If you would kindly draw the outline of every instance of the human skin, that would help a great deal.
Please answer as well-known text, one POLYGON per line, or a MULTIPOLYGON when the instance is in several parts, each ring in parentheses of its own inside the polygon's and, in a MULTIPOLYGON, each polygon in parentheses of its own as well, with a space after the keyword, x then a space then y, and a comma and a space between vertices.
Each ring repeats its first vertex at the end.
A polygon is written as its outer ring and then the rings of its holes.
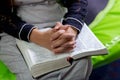
POLYGON ((56 54, 67 52, 71 51, 75 46, 75 40, 77 33, 78 32, 69 25, 63 25, 59 22, 57 23, 56 23, 55 27, 46 31, 39 31, 37 28, 32 30, 30 37, 30 41, 35 43, 48 49, 52 51, 56 54))
POLYGON ((53 28, 55 31, 51 38, 52 43, 52 47, 55 53, 68 52, 72 50, 75 46, 77 33, 77 29, 76 29, 70 25, 63 25, 59 22, 57 22, 56 26, 53 28))

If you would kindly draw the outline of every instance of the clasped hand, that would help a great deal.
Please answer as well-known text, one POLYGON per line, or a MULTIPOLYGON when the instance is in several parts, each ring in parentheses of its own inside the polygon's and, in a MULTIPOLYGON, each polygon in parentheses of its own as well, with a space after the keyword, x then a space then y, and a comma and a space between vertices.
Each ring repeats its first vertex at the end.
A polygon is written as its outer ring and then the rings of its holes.
POLYGON ((53 32, 50 39, 51 41, 51 49, 54 53, 58 54, 59 53, 68 52, 72 50, 77 46, 75 44, 76 42, 75 38, 76 39, 77 32, 78 31, 69 25, 63 25, 59 22, 58 21, 53 29, 53 32))
POLYGON ((33 29, 33 30, 30 37, 30 41, 31 41, 39 45, 48 49, 52 51, 56 54, 61 53, 68 52, 72 50, 73 50, 76 45, 75 46, 76 40, 77 30, 69 25, 63 25, 59 22, 57 22, 54 28, 50 28, 50 29, 44 31, 40 31, 37 29, 33 29))

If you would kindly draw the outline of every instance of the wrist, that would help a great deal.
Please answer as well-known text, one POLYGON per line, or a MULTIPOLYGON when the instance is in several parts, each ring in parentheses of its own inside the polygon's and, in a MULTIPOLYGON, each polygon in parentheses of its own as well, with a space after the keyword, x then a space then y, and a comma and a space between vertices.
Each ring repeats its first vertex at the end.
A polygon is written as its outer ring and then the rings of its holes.
POLYGON ((40 41, 38 41, 42 39, 38 39, 41 37, 42 33, 43 32, 38 31, 40 30, 36 28, 34 29, 33 29, 30 35, 30 41, 35 43, 39 44, 40 41))
POLYGON ((69 28, 72 33, 76 36, 78 35, 79 31, 80 30, 76 29, 77 28, 71 25, 70 26, 69 28))

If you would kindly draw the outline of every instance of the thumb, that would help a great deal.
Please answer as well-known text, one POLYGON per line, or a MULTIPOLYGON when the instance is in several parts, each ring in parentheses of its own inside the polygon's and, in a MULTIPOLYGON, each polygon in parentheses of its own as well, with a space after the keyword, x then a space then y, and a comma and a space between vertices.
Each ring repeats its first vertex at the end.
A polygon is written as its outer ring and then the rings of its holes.
POLYGON ((63 24, 59 22, 58 21, 53 29, 55 30, 59 30, 62 25, 63 24))

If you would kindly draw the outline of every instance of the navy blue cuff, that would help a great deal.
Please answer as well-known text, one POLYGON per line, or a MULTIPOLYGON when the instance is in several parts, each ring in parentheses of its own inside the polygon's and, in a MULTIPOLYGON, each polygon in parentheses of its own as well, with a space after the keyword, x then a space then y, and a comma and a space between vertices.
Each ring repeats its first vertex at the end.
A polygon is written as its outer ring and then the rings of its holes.
POLYGON ((29 38, 32 31, 35 27, 32 26, 34 25, 24 24, 21 28, 19 32, 19 39, 27 41, 29 41, 29 38))
POLYGON ((75 18, 69 17, 63 20, 63 25, 69 24, 70 25, 74 26, 76 29, 81 30, 83 25, 83 22, 80 21, 75 18))

